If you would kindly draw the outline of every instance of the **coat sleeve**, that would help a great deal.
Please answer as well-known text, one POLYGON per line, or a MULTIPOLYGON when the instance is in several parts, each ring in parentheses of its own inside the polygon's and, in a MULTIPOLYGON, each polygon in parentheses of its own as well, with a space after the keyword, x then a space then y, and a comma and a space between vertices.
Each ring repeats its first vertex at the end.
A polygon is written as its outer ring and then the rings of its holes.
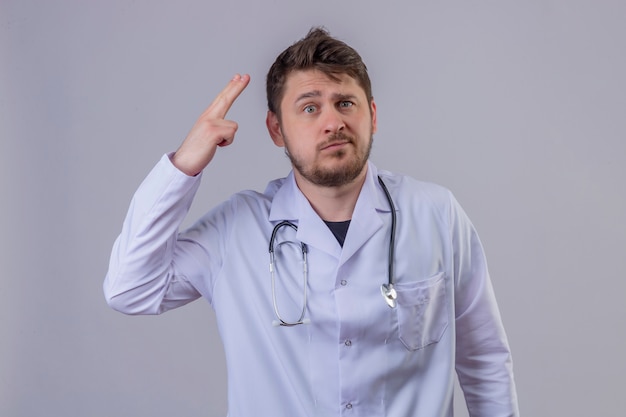
POLYGON ((114 309, 127 314, 159 314, 167 310, 178 307, 198 298, 200 294, 187 278, 180 259, 185 257, 176 253, 181 250, 178 241, 178 230, 190 207, 200 182, 200 177, 189 177, 178 170, 171 164, 168 155, 164 155, 139 187, 132 200, 120 234, 115 241, 110 258, 109 269, 104 281, 103 289, 107 303, 114 309))
POLYGON ((455 199, 451 197, 450 215, 451 235, 454 253, 455 307, 456 333, 456 370, 471 417, 500 417, 519 416, 516 391, 513 376, 511 355, 489 275, 483 248, 475 229, 463 210, 455 199))

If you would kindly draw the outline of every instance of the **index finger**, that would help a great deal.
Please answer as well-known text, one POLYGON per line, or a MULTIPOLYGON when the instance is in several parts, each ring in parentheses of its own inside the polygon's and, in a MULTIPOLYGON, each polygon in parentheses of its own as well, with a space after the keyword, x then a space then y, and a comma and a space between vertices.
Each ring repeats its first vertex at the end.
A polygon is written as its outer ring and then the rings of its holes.
POLYGON ((247 74, 242 75, 236 74, 219 94, 207 109, 204 115, 210 118, 217 118, 222 119, 224 118, 234 102, 241 93, 247 86, 250 80, 250 76, 247 74))

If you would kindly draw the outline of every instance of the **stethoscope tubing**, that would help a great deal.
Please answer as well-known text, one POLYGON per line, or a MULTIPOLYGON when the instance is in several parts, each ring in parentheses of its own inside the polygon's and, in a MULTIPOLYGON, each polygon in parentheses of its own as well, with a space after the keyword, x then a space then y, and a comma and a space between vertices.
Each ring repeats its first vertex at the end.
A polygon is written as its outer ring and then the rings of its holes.
POLYGON ((395 206, 392 198, 385 184, 380 176, 378 176, 378 180, 385 194, 389 204, 391 212, 391 227, 389 248, 388 261, 388 283, 390 288, 393 288, 395 282, 394 267, 395 245, 396 224, 397 220, 396 217, 395 206))
MULTIPOLYGON (((273 321, 274 326, 282 326, 289 327, 311 322, 303 317, 306 313, 307 299, 308 271, 307 262, 307 257, 308 247, 300 241, 303 258, 303 308, 300 316, 296 322, 288 322, 281 317, 276 300, 274 261, 274 243, 277 232, 283 227, 288 226, 297 232, 298 227, 287 219, 279 223, 274 227, 269 241, 270 269, 274 311, 278 320, 273 321)), ((388 189, 380 176, 378 176, 378 180, 383 190, 389 205, 391 212, 391 228, 388 255, 388 283, 381 285, 381 292, 386 303, 393 309, 396 304, 396 293, 394 287, 395 282, 394 273, 395 239, 397 220, 393 200, 388 189)))

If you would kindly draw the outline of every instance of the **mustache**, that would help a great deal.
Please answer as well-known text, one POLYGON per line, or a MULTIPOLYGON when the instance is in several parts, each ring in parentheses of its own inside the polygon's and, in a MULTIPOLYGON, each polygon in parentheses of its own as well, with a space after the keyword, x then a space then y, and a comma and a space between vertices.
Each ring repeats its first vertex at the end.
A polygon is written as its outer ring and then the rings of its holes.
POLYGON ((327 140, 320 144, 319 148, 320 150, 337 143, 354 143, 354 138, 342 132, 337 132, 330 135, 327 140))

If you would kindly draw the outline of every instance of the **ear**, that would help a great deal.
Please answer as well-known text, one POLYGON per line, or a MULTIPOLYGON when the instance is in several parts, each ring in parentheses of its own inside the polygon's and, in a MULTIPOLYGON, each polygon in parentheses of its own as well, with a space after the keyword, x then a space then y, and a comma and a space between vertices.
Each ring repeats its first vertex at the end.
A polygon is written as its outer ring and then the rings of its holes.
POLYGON ((285 143, 284 142, 282 131, 278 117, 274 112, 268 110, 266 118, 266 124, 269 134, 273 141, 275 145, 280 147, 284 147, 285 143))
POLYGON ((372 134, 376 133, 377 129, 377 120, 376 105, 373 99, 374 98, 372 98, 370 106, 372 121, 372 134))

